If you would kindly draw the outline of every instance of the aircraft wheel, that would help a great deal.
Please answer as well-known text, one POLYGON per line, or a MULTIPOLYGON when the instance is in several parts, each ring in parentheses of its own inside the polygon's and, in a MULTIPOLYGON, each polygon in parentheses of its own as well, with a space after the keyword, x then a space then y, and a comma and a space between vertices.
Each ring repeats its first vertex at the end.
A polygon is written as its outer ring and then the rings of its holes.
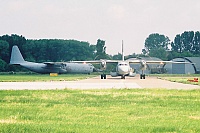
POLYGON ((143 79, 145 79, 145 74, 143 74, 143 79))
POLYGON ((125 75, 123 75, 122 74, 121 79, 125 79, 125 75))
POLYGON ((106 79, 106 74, 101 74, 101 79, 106 79))
POLYGON ((145 74, 140 74, 140 79, 145 79, 145 74))
POLYGON ((104 74, 104 79, 106 79, 106 74, 104 74))

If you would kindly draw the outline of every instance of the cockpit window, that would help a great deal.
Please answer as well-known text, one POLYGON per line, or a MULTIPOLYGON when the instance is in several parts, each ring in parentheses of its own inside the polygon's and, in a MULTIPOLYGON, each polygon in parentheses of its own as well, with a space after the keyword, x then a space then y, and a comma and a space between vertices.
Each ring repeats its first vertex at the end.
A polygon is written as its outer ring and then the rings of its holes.
POLYGON ((129 64, 121 64, 120 62, 119 66, 127 66, 129 64))

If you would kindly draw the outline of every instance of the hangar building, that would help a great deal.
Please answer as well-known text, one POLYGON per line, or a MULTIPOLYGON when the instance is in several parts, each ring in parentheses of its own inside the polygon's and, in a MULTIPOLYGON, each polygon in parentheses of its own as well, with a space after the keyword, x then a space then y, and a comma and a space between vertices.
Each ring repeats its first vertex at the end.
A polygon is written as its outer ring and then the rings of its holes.
POLYGON ((184 62, 188 62, 193 63, 195 64, 167 64, 163 67, 166 69, 167 73, 172 74, 195 74, 200 73, 200 57, 179 57, 181 58, 176 58, 171 61, 184 62))

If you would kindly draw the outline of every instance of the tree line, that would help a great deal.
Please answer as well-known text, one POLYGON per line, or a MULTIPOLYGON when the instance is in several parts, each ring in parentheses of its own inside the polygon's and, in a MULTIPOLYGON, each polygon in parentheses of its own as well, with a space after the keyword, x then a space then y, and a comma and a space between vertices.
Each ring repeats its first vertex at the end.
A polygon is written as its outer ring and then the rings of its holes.
MULTIPOLYGON (((0 72, 9 71, 14 71, 18 70, 20 71, 24 68, 9 65, 10 57, 12 46, 17 45, 19 48, 25 60, 35 62, 57 62, 77 60, 84 60, 105 59, 121 59, 122 55, 119 53, 115 55, 110 55, 106 53, 106 46, 104 40, 98 39, 95 45, 88 42, 81 41, 75 40, 53 39, 38 39, 40 40, 26 39, 25 37, 14 34, 10 35, 6 35, 0 36, 0 72)), ((170 60, 177 57, 183 57, 200 56, 200 31, 195 32, 191 31, 186 31, 181 34, 177 34, 172 43, 167 36, 156 33, 150 34, 146 39, 144 45, 144 49, 142 49, 142 53, 140 54, 133 53, 132 55, 128 55, 124 58, 131 58, 147 56, 159 58, 163 60, 170 60)))
POLYGON ((142 51, 143 54, 147 56, 157 57, 164 60, 170 60, 177 57, 200 57, 200 33, 198 30, 197 32, 191 31, 185 31, 185 32, 181 34, 177 34, 173 41, 171 42, 169 38, 167 36, 158 34, 159 33, 150 34, 145 41, 145 47, 142 51))
POLYGON ((76 60, 93 60, 95 56, 96 49, 96 45, 89 44, 88 42, 79 41, 75 40, 71 40, 53 39, 42 39, 38 40, 26 39, 25 37, 12 34, 14 35, 6 35, 0 36, 0 71, 13 71, 20 68, 18 68, 14 66, 9 65, 10 58, 10 54, 12 49, 12 46, 17 45, 19 48, 25 60, 35 62, 58 62, 76 60))

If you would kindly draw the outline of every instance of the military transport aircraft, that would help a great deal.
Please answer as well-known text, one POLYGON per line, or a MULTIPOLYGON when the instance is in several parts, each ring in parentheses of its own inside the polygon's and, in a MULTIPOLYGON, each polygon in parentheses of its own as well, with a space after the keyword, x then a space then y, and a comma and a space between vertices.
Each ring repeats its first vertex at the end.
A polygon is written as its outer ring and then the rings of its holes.
POLYGON ((159 64, 163 65, 167 63, 182 63, 180 64, 186 63, 190 63, 188 62, 182 62, 166 61, 156 61, 152 60, 150 61, 146 61, 141 59, 135 60, 124 60, 123 44, 123 40, 122 43, 122 60, 108 60, 104 59, 89 61, 72 61, 70 62, 77 63, 85 63, 100 64, 101 70, 103 70, 103 74, 101 74, 101 79, 106 79, 106 73, 105 75, 104 71, 106 68, 107 63, 116 63, 116 72, 110 72, 110 74, 112 77, 121 76, 121 79, 125 79, 125 75, 126 76, 134 77, 136 74, 132 68, 130 66, 131 62, 133 64, 140 64, 140 71, 141 69, 140 79, 145 79, 145 74, 144 72, 147 68, 147 64, 159 64))
POLYGON ((50 62, 38 63, 25 61, 18 47, 16 45, 12 47, 11 57, 10 62, 10 64, 15 65, 19 65, 28 69, 35 72, 44 74, 55 73, 77 73, 90 74, 90 73, 95 71, 96 70, 92 64, 82 64, 78 63, 60 62, 50 62))

